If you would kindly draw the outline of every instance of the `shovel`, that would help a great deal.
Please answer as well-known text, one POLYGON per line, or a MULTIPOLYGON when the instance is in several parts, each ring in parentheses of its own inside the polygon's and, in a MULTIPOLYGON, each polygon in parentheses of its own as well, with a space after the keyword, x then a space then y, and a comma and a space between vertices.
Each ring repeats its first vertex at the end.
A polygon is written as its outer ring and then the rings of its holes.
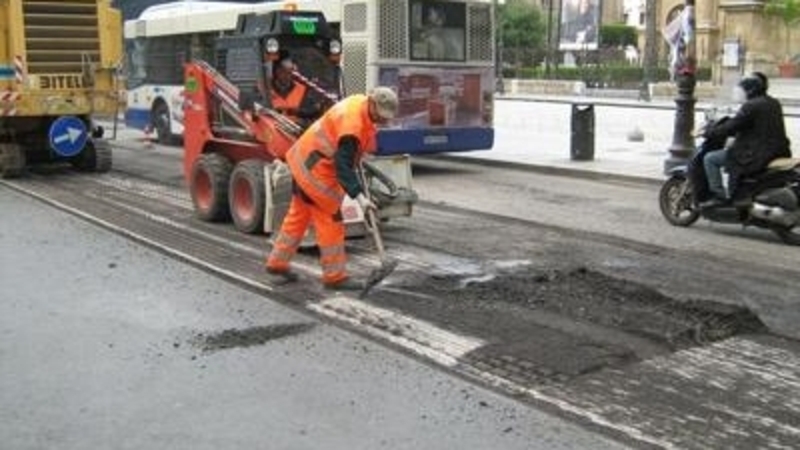
POLYGON ((363 299, 372 288, 382 281, 394 271, 398 265, 399 261, 386 255, 381 235, 378 227, 378 223, 374 210, 368 209, 366 212, 366 225, 369 232, 371 233, 376 246, 381 263, 380 267, 372 270, 366 280, 363 288, 359 295, 359 299, 363 299))

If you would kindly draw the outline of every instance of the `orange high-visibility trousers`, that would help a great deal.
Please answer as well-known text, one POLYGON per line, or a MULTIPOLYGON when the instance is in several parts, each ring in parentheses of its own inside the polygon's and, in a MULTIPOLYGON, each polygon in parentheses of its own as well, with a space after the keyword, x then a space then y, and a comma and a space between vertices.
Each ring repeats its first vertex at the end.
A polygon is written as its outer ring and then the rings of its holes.
POLYGON ((309 224, 313 224, 316 234, 316 241, 319 248, 322 271, 322 283, 327 284, 335 284, 347 278, 345 244, 345 228, 341 219, 323 211, 312 203, 307 202, 298 193, 294 193, 287 214, 275 239, 273 248, 269 255, 266 265, 269 269, 280 272, 289 270, 291 259, 295 254, 308 228, 309 224))

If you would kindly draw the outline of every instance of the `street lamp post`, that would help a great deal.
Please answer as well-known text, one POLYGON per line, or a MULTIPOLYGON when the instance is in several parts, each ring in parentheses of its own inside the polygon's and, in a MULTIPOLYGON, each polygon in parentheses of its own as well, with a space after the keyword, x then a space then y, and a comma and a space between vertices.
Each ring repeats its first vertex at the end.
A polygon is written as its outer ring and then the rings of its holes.
POLYGON ((688 19, 688 30, 684 30, 691 36, 683 50, 683 54, 680 60, 680 66, 676 68, 676 75, 677 95, 675 99, 676 110, 673 134, 673 141, 669 149, 670 156, 665 160, 664 167, 665 173, 677 166, 686 164, 694 151, 694 140, 692 134, 694 126, 695 106, 696 100, 694 93, 696 82, 696 75, 695 14, 694 8, 696 0, 686 0, 684 5, 688 19))

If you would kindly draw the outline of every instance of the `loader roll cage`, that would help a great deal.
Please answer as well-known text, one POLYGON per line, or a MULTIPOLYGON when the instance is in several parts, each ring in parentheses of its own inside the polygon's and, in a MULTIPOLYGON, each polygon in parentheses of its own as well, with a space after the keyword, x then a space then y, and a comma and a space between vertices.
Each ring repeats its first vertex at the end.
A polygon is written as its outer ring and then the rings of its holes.
POLYGON ((220 73, 240 90, 239 107, 243 110, 253 111, 255 102, 272 109, 271 96, 273 73, 273 64, 283 52, 288 52, 296 68, 292 74, 294 81, 306 86, 307 94, 300 108, 308 120, 301 124, 303 128, 309 124, 342 96, 341 70, 339 64, 341 45, 339 40, 327 23, 322 13, 307 11, 275 11, 264 14, 249 13, 239 17, 236 34, 216 38, 215 65, 220 73))
MULTIPOLYGON (((183 98, 185 124, 184 139, 184 175, 190 190, 196 213, 201 220, 211 221, 232 220, 238 230, 248 233, 271 232, 279 226, 291 199, 291 177, 280 162, 302 132, 340 98, 341 86, 339 60, 341 45, 326 23, 323 14, 316 12, 272 11, 265 14, 247 14, 239 17, 235 34, 219 37, 215 43, 214 64, 198 59, 186 64, 183 98), (311 107, 312 114, 284 114, 272 104, 272 67, 287 50, 296 68, 290 72, 294 82, 306 86, 298 110, 311 107)), ((363 233, 363 215, 354 199, 344 199, 342 213, 348 236, 363 233)), ((297 99, 293 97, 287 104, 293 104, 297 99)))

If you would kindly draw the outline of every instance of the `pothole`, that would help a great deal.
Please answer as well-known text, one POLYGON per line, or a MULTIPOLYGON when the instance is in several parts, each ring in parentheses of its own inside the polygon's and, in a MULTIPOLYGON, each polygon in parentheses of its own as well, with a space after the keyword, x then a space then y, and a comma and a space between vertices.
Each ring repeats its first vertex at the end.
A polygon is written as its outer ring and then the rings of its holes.
POLYGON ((201 347, 203 351, 209 352, 239 347, 248 347, 262 345, 270 341, 303 333, 310 331, 316 325, 312 323, 292 323, 288 324, 280 324, 265 326, 260 326, 243 329, 227 329, 216 333, 210 334, 199 333, 195 337, 196 344, 201 347))
POLYGON ((755 314, 745 307, 704 300, 680 301, 669 297, 645 285, 612 277, 583 267, 575 269, 543 271, 534 269, 511 273, 500 273, 486 277, 439 275, 420 280, 412 289, 443 297, 455 297, 460 302, 504 302, 531 309, 549 312, 575 320, 612 328, 653 340, 675 350, 722 340, 743 333, 765 331, 765 327, 755 314))

